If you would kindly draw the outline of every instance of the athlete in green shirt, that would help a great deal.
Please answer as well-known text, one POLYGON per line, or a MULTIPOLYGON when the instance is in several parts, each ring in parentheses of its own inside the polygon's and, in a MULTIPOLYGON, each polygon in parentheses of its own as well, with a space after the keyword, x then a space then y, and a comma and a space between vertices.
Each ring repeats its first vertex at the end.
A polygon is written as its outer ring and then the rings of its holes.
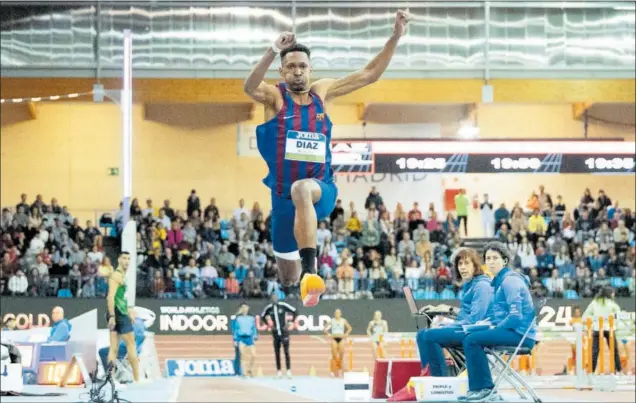
POLYGON ((139 361, 137 356, 132 321, 129 312, 128 302, 126 296, 126 285, 125 280, 130 261, 130 256, 128 252, 122 252, 118 259, 118 267, 112 272, 108 278, 107 312, 108 314, 108 326, 110 330, 110 347, 108 356, 109 368, 112 368, 117 358, 120 337, 125 344, 127 352, 127 358, 133 371, 133 375, 135 382, 139 382, 139 361))

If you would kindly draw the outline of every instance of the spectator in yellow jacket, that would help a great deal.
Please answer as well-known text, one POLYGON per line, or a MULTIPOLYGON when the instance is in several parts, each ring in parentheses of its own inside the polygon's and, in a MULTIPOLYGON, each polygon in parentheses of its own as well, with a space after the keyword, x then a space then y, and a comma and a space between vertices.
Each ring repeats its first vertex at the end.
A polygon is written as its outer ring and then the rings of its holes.
POLYGON ((346 225, 346 229, 352 233, 352 235, 357 236, 354 234, 359 234, 362 230, 362 226, 360 221, 357 216, 357 214, 354 210, 351 214, 350 220, 349 218, 346 225))
POLYGON ((543 216, 540 215, 539 209, 535 209, 532 216, 529 219, 528 225, 528 229, 530 233, 544 234, 546 232, 547 226, 543 216))

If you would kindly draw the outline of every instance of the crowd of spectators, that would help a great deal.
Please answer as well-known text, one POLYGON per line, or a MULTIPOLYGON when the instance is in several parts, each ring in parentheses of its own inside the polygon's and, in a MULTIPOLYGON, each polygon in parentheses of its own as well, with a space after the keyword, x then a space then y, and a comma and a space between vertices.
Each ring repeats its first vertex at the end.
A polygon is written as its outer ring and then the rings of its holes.
MULTIPOLYGON (((270 236, 270 218, 256 202, 249 210, 242 199, 230 218, 222 219, 213 197, 205 208, 194 189, 188 198, 186 211, 175 210, 168 199, 159 209, 149 199, 143 208, 135 198, 128 214, 137 222, 137 277, 138 295, 159 298, 263 298, 275 293, 282 294, 270 236)), ((346 208, 340 200, 328 219, 319 223, 317 232, 319 273, 326 279, 325 299, 383 298, 400 296, 405 285, 413 289, 419 299, 452 299, 461 296, 461 279, 449 265, 452 252, 464 243, 459 227, 458 216, 466 223, 469 203, 463 191, 459 196, 463 211, 442 215, 431 203, 424 212, 416 202, 408 212, 400 203, 390 212, 377 190, 373 187, 360 210, 353 201, 346 208)), ((493 226, 491 235, 508 245, 513 257, 512 268, 529 276, 534 294, 570 298, 591 297, 600 286, 613 285, 619 296, 635 294, 635 213, 622 208, 601 190, 595 199, 588 188, 575 208, 566 206, 559 195, 555 200, 540 186, 523 207, 518 203, 510 208, 501 203, 496 210, 486 194, 482 203, 474 203, 473 207, 480 210, 484 225, 493 226)), ((54 197, 48 206, 39 194, 30 206, 24 194, 15 208, 3 208, 0 226, 1 232, 0 294, 9 295, 76 297, 105 297, 107 282, 97 274, 100 266, 113 266, 103 246, 104 233, 89 220, 84 227, 54 197)), ((121 233, 124 212, 121 204, 116 214, 103 216, 98 224, 102 227, 113 226, 113 236, 121 233)))

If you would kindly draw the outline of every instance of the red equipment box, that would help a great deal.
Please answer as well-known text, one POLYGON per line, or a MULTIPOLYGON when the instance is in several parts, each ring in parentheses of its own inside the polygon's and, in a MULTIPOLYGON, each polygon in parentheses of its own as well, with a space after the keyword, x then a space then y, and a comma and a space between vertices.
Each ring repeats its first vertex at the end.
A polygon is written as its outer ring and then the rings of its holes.
POLYGON ((374 369, 372 393, 372 398, 377 399, 386 399, 406 386, 411 378, 420 376, 421 372, 421 364, 419 359, 377 359, 375 363, 374 369))

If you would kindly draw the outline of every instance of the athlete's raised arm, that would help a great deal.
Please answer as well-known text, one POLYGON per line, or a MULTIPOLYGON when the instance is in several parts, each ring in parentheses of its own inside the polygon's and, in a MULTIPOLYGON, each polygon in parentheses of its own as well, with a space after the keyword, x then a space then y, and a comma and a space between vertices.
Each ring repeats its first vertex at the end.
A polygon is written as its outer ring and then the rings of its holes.
POLYGON ((261 59, 253 69, 247 78, 244 83, 244 92, 254 100, 263 104, 272 106, 274 103, 274 97, 277 90, 275 86, 267 84, 263 81, 268 70, 279 52, 288 48, 294 45, 296 41, 294 33, 285 32, 280 35, 271 48, 268 49, 261 59))
POLYGON ((348 94, 377 81, 388 67, 400 38, 405 34, 407 26, 410 20, 409 14, 404 11, 397 11, 394 30, 392 35, 386 43, 381 52, 362 69, 339 79, 322 79, 317 81, 313 86, 314 91, 326 102, 337 97, 343 96, 348 94))

